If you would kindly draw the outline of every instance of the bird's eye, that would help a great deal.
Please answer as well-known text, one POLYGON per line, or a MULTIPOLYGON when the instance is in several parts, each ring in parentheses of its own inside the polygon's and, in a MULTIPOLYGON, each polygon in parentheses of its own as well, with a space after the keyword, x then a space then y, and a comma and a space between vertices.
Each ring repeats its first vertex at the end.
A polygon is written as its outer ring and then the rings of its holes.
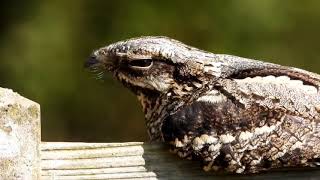
POLYGON ((153 62, 153 60, 151 59, 135 59, 137 60, 133 60, 129 62, 129 66, 135 68, 148 68, 152 66, 153 62))

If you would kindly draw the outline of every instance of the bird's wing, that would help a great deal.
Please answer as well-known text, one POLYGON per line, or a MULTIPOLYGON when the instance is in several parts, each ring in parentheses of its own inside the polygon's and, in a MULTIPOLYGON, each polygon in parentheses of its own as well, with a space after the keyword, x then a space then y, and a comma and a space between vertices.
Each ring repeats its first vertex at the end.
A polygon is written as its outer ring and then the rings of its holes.
POLYGON ((225 67, 222 73, 224 76, 219 80, 218 84, 220 84, 220 92, 236 102, 240 105, 248 108, 254 105, 258 105, 273 110, 279 109, 295 115, 306 117, 319 117, 320 107, 320 75, 296 68, 283 66, 234 56, 222 55, 218 57, 223 60, 225 67))
POLYGON ((268 76, 263 76, 249 77, 242 79, 228 79, 222 80, 223 85, 221 91, 224 94, 239 104, 246 108, 249 108, 256 105, 264 107, 271 110, 281 110, 287 112, 292 115, 302 116, 300 117, 315 119, 313 118, 319 117, 319 113, 320 97, 319 89, 316 85, 306 84, 302 80, 296 79, 292 79, 288 76, 276 76, 270 75, 268 76))
POLYGON ((304 82, 304 84, 308 84, 316 86, 320 86, 320 75, 297 68, 291 67, 283 66, 276 64, 251 59, 228 55, 217 55, 218 58, 223 66, 222 70, 223 78, 244 79, 242 78, 260 76, 264 77, 270 75, 277 76, 275 77, 282 76, 287 76, 293 79, 300 80, 304 82))

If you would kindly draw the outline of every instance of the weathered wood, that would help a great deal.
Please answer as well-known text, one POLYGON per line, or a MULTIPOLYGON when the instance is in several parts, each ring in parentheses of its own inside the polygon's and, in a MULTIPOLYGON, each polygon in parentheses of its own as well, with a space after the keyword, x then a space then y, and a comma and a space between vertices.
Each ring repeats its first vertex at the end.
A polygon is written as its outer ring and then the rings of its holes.
POLYGON ((36 103, 24 98, 11 90, 0 88, 0 179, 30 179, 34 180, 39 178, 40 166, 40 157, 39 153, 40 137, 40 106, 36 103))
POLYGON ((122 143, 82 143, 44 142, 41 145, 41 155, 42 179, 70 179, 74 180, 81 179, 186 179, 217 179, 215 180, 230 179, 239 180, 248 178, 255 179, 317 179, 320 175, 320 171, 312 169, 295 171, 284 171, 270 172, 257 175, 237 175, 215 174, 211 172, 205 172, 200 168, 200 164, 194 161, 184 160, 178 158, 172 153, 168 152, 168 148, 161 144, 146 144, 138 142, 122 143))

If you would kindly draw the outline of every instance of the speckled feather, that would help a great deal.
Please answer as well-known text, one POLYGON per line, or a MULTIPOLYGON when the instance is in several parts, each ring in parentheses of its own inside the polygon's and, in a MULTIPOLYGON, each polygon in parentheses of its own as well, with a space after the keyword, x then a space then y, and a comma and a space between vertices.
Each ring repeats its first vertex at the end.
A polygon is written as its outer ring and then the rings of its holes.
POLYGON ((115 77, 136 94, 142 105, 151 141, 162 141, 170 144, 173 152, 186 159, 195 159, 201 161, 205 170, 225 171, 237 173, 254 173, 274 168, 288 167, 317 166, 320 154, 320 126, 319 122, 320 102, 320 95, 319 91, 320 79, 319 75, 299 69, 233 56, 209 53, 186 45, 178 41, 163 37, 141 37, 118 42, 96 50, 87 62, 86 67, 101 76, 106 72, 111 72, 115 77))

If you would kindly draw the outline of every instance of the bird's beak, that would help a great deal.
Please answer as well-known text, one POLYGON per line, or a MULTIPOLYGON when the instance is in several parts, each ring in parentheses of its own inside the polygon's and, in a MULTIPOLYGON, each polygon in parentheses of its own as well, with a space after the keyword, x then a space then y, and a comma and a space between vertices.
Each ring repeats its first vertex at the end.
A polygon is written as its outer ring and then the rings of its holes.
POLYGON ((113 71, 117 65, 117 58, 111 54, 107 52, 104 48, 102 48, 91 54, 91 55, 86 61, 84 65, 84 67, 90 70, 92 70, 94 71, 98 69, 101 70, 109 71, 113 71))
POLYGON ((93 54, 85 61, 84 66, 85 68, 89 69, 94 66, 95 66, 100 63, 97 58, 96 55, 93 54))

